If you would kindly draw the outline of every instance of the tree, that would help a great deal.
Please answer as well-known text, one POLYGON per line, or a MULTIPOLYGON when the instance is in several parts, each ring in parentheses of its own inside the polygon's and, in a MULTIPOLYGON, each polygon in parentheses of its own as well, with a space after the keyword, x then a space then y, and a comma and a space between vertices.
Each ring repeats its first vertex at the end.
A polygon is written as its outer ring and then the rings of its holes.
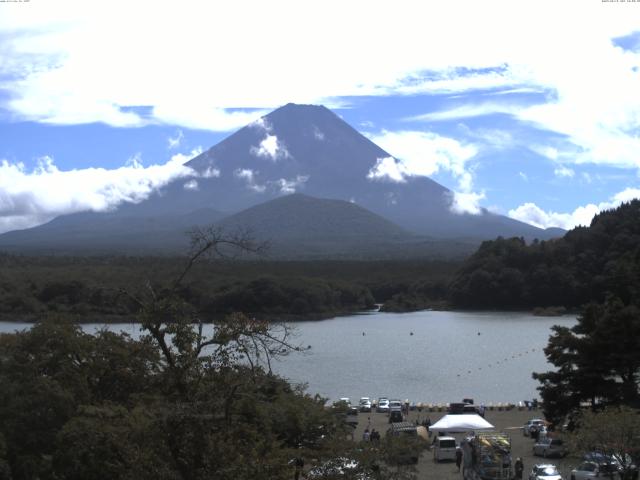
POLYGON ((569 413, 579 407, 582 402, 588 402, 593 410, 608 405, 618 405, 639 406, 640 396, 638 392, 638 381, 640 373, 640 309, 632 305, 624 305, 619 299, 609 298, 603 305, 591 304, 584 308, 576 325, 570 328, 555 326, 545 351, 548 361, 557 367, 556 371, 532 374, 534 378, 541 382, 539 389, 544 403, 545 415, 558 423, 569 413))
POLYGON ((614 458, 621 468, 621 479, 632 479, 637 469, 634 464, 638 460, 640 452, 640 437, 638 433, 640 429, 640 416, 637 410, 626 407, 608 407, 598 412, 584 411, 578 419, 578 428, 570 437, 570 444, 578 453, 595 452, 614 458))

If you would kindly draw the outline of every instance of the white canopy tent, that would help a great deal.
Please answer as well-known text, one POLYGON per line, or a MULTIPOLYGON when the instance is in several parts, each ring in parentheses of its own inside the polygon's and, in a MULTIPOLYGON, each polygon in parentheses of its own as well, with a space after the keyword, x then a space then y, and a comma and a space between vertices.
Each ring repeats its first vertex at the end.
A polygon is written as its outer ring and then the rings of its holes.
POLYGON ((479 415, 475 414, 453 414, 451 415, 446 415, 429 427, 429 430, 433 432, 454 433, 464 433, 472 431, 482 431, 493 430, 496 428, 479 415))

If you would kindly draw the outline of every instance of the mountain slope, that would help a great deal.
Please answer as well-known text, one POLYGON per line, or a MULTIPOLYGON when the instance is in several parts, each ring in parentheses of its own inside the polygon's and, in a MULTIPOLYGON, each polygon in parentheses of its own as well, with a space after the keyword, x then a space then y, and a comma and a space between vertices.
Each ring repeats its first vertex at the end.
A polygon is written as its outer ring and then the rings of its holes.
MULTIPOLYGON (((388 220, 386 227, 378 220, 380 231, 390 231, 389 222, 411 233, 438 239, 461 239, 464 244, 502 236, 546 239, 557 235, 558 231, 545 231, 510 218, 483 211, 481 215, 458 214, 451 212, 452 192, 427 177, 408 177, 399 182, 374 173, 381 160, 395 161, 390 155, 323 106, 288 104, 239 130, 188 163, 194 172, 192 176, 176 180, 138 204, 124 204, 115 212, 74 214, 58 218, 48 224, 23 231, 0 235, 0 247, 17 251, 27 249, 31 251, 72 252, 89 250, 111 252, 156 250, 173 251, 184 245, 184 231, 193 225, 205 225, 220 220, 224 212, 235 213, 297 192, 317 198, 339 200, 341 207, 328 209, 326 202, 320 210, 335 217, 323 217, 322 223, 305 222, 308 232, 296 231, 298 236, 316 244, 318 255, 327 243, 318 241, 323 235, 331 237, 330 230, 340 224, 341 236, 349 235, 345 224, 347 212, 354 212, 354 204, 388 220)), ((264 213, 254 213, 250 223, 262 229, 269 225, 268 221, 259 222, 256 217, 264 213)), ((277 231, 264 233, 280 233, 293 228, 295 221, 277 231)))
POLYGON ((358 132, 331 111, 321 106, 287 104, 235 133, 186 164, 200 174, 197 190, 184 188, 185 181, 174 182, 161 193, 135 207, 147 213, 162 211, 189 212, 195 205, 206 206, 222 211, 238 211, 293 192, 298 192, 320 198, 329 198, 351 201, 384 217, 408 230, 433 237, 490 239, 499 236, 522 236, 529 239, 555 237, 557 232, 549 232, 509 218, 484 211, 480 215, 456 214, 451 211, 453 193, 427 177, 408 177, 402 182, 393 181, 386 177, 373 177, 372 172, 380 160, 392 156, 358 132))
POLYGON ((62 216, 40 226, 29 229, 8 232, 0 236, 0 248, 6 251, 19 252, 79 254, 88 253, 154 253, 184 251, 188 243, 187 231, 197 225, 205 225, 217 222, 226 216, 222 213, 211 209, 201 209, 184 215, 175 213, 156 216, 131 214, 125 215, 120 212, 108 212, 102 213, 88 212, 62 216))
POLYGON ((416 237, 386 219, 352 203, 339 200, 318 199, 302 194, 291 194, 250 208, 221 220, 220 225, 228 229, 248 227, 257 237, 275 241, 307 241, 319 239, 333 239, 340 242, 350 238, 359 239, 365 242, 375 239, 396 240, 416 237))

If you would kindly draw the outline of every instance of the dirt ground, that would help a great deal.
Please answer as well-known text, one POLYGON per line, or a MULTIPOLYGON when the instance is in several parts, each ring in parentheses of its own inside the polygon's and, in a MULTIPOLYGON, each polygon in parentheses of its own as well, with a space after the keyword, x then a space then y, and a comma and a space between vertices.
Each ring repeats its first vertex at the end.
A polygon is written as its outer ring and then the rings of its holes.
MULTIPOLYGON (((533 456, 532 449, 534 441, 529 437, 525 437, 522 432, 522 427, 530 418, 540 418, 543 414, 538 410, 529 411, 513 409, 508 411, 486 411, 485 419, 496 427, 496 431, 501 431, 510 435, 512 443, 512 457, 515 462, 516 457, 521 457, 525 467, 523 478, 527 480, 533 465, 550 463, 557 466, 564 479, 569 480, 571 469, 579 463, 579 459, 574 457, 545 459, 545 458, 533 456)), ((462 473, 458 472, 455 462, 448 462, 434 463, 431 451, 424 451, 417 466, 419 480, 462 480, 462 473)), ((354 435, 356 439, 360 440, 366 427, 374 428, 384 435, 389 426, 387 413, 360 413, 357 427, 354 435)), ((428 416, 433 424, 447 413, 445 412, 416 411, 410 411, 407 421, 413 422, 417 420, 422 421, 428 416)), ((452 435, 459 438, 463 435, 452 435)))

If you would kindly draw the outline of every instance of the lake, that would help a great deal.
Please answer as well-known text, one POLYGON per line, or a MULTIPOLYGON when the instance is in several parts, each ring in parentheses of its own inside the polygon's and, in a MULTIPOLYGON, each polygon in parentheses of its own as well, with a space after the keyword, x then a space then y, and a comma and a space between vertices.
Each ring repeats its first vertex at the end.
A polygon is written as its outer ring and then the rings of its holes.
MULTIPOLYGON (((399 314, 379 312, 346 316, 316 322, 290 322, 297 332, 297 343, 311 346, 309 353, 295 354, 273 364, 274 370, 294 382, 306 382, 310 393, 318 393, 333 400, 345 396, 356 400, 363 395, 375 398, 382 396, 436 403, 453 402, 472 397, 478 403, 514 402, 537 397, 537 383, 530 377, 533 371, 543 372, 550 369, 542 350, 547 344, 552 325, 573 326, 576 321, 575 316, 537 317, 527 313, 495 312, 423 311, 399 314)), ((134 324, 114 324, 107 328, 126 331, 134 336, 138 335, 138 326, 134 324)), ((0 333, 29 327, 22 323, 0 322, 0 333)), ((86 324, 85 331, 94 331, 103 325, 86 324)))

